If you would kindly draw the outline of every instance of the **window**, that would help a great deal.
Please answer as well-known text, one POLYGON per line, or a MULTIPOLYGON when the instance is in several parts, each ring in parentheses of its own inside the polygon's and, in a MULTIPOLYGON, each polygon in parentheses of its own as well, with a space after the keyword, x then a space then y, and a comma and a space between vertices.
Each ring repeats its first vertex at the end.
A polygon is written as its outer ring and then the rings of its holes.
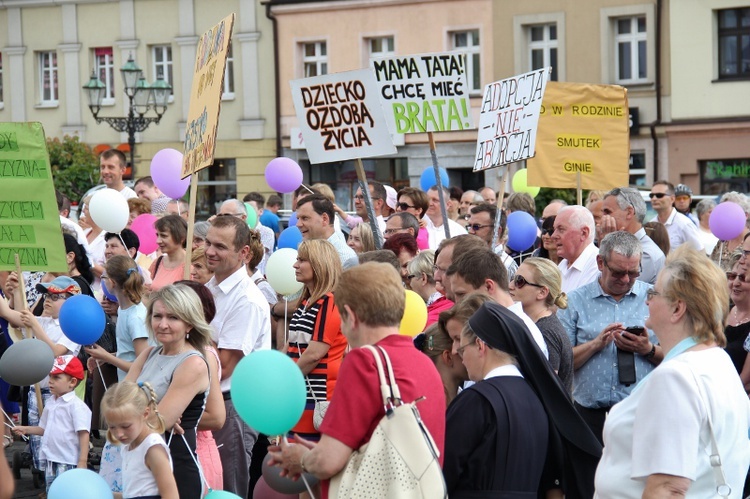
POLYGON ((152 47, 153 74, 156 80, 160 75, 172 87, 170 91, 170 97, 169 101, 172 103, 174 91, 172 57, 172 50, 170 45, 160 45, 152 47))
POLYGON ((552 66, 552 72, 550 78, 553 81, 558 81, 558 49, 557 24, 545 24, 547 25, 529 26, 528 29, 529 40, 528 42, 530 67, 530 71, 552 66))
POLYGON ((112 47, 94 48, 95 71, 100 81, 104 83, 105 87, 105 91, 103 100, 103 104, 114 104, 114 70, 113 51, 112 47))
POLYGON ((384 37, 375 37, 367 39, 369 50, 369 56, 372 58, 393 56, 395 53, 394 47, 395 47, 393 36, 386 36, 384 37))
POLYGON ((302 43, 303 77, 310 77, 324 75, 328 73, 327 60, 327 45, 325 41, 320 42, 302 43))
POLYGON ((3 66, 2 55, 0 52, 0 108, 4 107, 3 106, 4 101, 3 88, 3 66))
POLYGON ((643 81, 647 80, 647 32, 645 16, 636 16, 615 19, 615 49, 616 71, 616 80, 622 83, 643 81))
POLYGON ((222 99, 226 100, 230 100, 234 98, 234 83, 233 50, 232 52, 233 47, 231 41, 228 47, 226 64, 224 78, 224 83, 222 99))
POLYGON ((451 35, 453 49, 460 50, 466 53, 466 69, 467 85, 472 93, 481 92, 480 49, 480 41, 479 30, 471 30, 469 31, 453 32, 451 35))
POLYGON ((215 158, 211 167, 198 171, 198 190, 196 200, 196 220, 204 220, 217 213, 223 201, 237 197, 237 170, 236 159, 232 158, 215 158))
POLYGON ((58 77, 57 58, 56 51, 38 52, 39 70, 39 91, 40 103, 43 105, 58 105, 58 77))
POLYGON ((719 69, 719 78, 727 78, 750 77, 750 8, 718 10, 719 69))

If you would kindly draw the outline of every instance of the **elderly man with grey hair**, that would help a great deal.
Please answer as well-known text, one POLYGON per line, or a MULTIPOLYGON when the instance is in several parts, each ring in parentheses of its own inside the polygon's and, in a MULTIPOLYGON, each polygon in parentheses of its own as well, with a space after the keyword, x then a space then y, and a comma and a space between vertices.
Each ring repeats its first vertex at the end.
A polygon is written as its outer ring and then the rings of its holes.
MULTIPOLYGON (((273 250, 275 242, 275 236, 272 229, 266 227, 259 223, 256 216, 256 225, 250 229, 258 231, 265 251, 263 258, 257 268, 261 273, 265 275, 266 264, 273 250)), ((247 223, 248 215, 247 209, 244 203, 238 199, 230 199, 223 202, 216 216, 234 216, 240 218, 247 223)))
POLYGON ((574 364, 574 379, 573 396, 575 407, 601 442, 605 417, 613 405, 627 397, 639 381, 649 373, 663 359, 663 353, 653 332, 643 329, 648 310, 646 302, 651 285, 638 280, 642 251, 640 243, 635 236, 625 231, 616 231, 605 236, 601 242, 596 260, 599 271, 598 279, 573 291, 568 294, 568 308, 557 311, 557 316, 565 329, 573 346, 574 364))
POLYGON ((581 206, 567 206, 560 209, 554 221, 554 231, 551 236, 553 242, 557 247, 557 255, 563 258, 558 267, 562 274, 562 291, 567 293, 596 279, 598 273, 596 259, 597 249, 593 242, 595 235, 595 225, 593 216, 589 210, 581 206))
POLYGON ((718 241, 718 239, 712 232, 709 225, 709 218, 711 213, 716 206, 716 202, 712 199, 705 198, 698 202, 696 206, 696 214, 698 221, 699 236, 704 245, 704 248, 707 255, 711 255, 718 241))
POLYGON ((664 267, 665 257, 663 252, 647 234, 642 225, 646 214, 646 205, 639 191, 633 188, 616 188, 605 194, 603 202, 600 230, 602 237, 612 232, 624 230, 634 235, 639 241, 642 247, 641 274, 638 279, 653 285, 656 281, 657 274, 664 267))

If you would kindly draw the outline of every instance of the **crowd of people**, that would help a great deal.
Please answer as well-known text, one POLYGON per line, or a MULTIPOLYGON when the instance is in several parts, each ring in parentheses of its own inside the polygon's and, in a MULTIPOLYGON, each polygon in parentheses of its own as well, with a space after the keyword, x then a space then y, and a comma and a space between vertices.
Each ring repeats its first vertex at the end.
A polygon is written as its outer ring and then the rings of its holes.
MULTIPOLYGON (((125 157, 116 150, 101 153, 101 181, 127 198, 133 219, 144 212, 156 215, 157 251, 142 255, 138 235, 127 227, 116 235, 98 228, 85 205, 78 223, 68 219, 69 201, 57 193, 68 267, 65 273, 1 273, 1 326, 24 329, 49 345, 57 359, 49 377, 29 389, 0 384, 0 399, 7 414, 24 413, 22 425, 6 419, 3 445, 28 434, 31 464, 49 485, 66 470, 89 466, 89 437, 107 432, 99 472, 113 491, 125 497, 200 498, 211 488, 251 498, 264 460, 295 481, 304 472, 321 480, 308 493, 327 497, 330 479, 343 471, 353 454, 369 442, 384 412, 375 359, 363 346, 376 345, 387 353, 404 402, 414 401, 436 447, 448 495, 453 498, 498 497, 528 498, 655 497, 745 497, 750 457, 750 281, 746 278, 750 243, 748 227, 732 241, 720 241, 705 228, 715 202, 700 201, 693 216, 689 188, 658 180, 648 194, 657 216, 646 222, 647 206, 641 193, 632 187, 590 192, 585 207, 552 199, 538 217, 533 197, 517 192, 498 202, 493 188, 479 190, 394 188, 370 181, 371 212, 360 188, 353 197, 354 215, 340 209, 329 185, 300 186, 291 202, 301 238, 293 271, 302 291, 293 296, 278 296, 266 278, 266 265, 283 227, 277 214, 282 198, 254 192, 222 203, 209 221, 196 223, 192 241, 187 240, 186 204, 163 195, 148 176, 137 180, 134 191, 124 185, 125 157), (280 350, 297 365, 306 383, 304 414, 286 436, 261 434, 240 417, 231 399, 234 370, 244 357, 268 348, 280 350), (58 321, 65 300, 80 294, 95 296, 108 316, 104 333, 95 345, 79 345, 65 336, 58 321), (522 250, 508 248, 507 216, 514 211, 526 211, 538 221, 537 241, 522 250), (405 290, 415 291, 427 311, 424 331, 413 338, 398 333, 406 305, 405 290), (249 216, 247 204, 260 216, 249 216)), ((741 193, 726 193, 718 202, 736 202, 750 216, 750 200, 741 193)), ((2 334, 0 348, 10 346, 9 334, 2 334)), ((254 382, 273 383, 273 372, 254 382)))

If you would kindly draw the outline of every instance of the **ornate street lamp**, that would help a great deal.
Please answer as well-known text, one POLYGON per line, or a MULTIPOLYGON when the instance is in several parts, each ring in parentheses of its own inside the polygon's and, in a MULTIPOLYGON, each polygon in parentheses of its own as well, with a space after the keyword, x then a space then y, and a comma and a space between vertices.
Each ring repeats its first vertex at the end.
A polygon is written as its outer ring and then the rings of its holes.
POLYGON ((167 107, 171 87, 160 74, 156 81, 151 86, 146 82, 141 68, 136 64, 131 55, 126 63, 120 70, 124 84, 124 90, 129 102, 127 117, 102 117, 98 116, 105 93, 105 85, 96 75, 94 70, 90 79, 82 88, 86 94, 91 112, 97 123, 105 122, 118 132, 127 132, 130 151, 130 165, 134 168, 135 133, 145 131, 151 123, 158 124, 167 107), (152 107, 157 117, 148 117, 144 116, 152 107))

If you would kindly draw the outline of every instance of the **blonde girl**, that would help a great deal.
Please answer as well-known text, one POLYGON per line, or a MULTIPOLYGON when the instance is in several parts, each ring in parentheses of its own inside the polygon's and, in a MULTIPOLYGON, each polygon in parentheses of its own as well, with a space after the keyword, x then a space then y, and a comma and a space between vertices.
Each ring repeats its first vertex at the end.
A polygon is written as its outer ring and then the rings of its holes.
POLYGON ((145 497, 160 497, 164 499, 179 499, 178 491, 172 469, 172 462, 169 451, 162 437, 165 427, 164 421, 157 408, 156 395, 149 383, 136 384, 128 380, 114 385, 108 390, 102 400, 101 411, 108 425, 107 438, 110 443, 121 445, 123 482, 124 487, 122 494, 115 494, 115 498, 133 499, 145 497))

